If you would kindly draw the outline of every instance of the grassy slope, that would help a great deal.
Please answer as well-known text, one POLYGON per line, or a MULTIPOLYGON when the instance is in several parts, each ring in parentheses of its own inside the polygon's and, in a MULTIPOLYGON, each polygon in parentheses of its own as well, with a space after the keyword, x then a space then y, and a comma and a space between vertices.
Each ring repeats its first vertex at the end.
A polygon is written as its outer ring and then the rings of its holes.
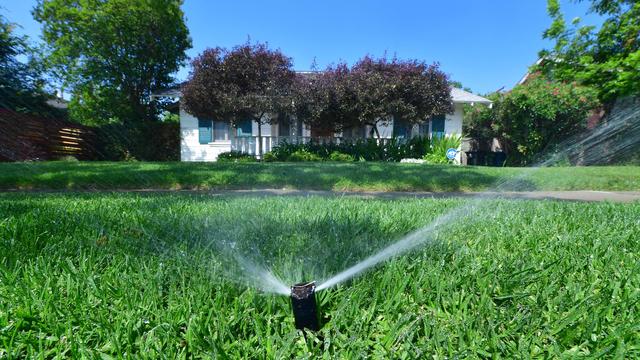
POLYGON ((352 191, 477 191, 486 189, 502 178, 516 175, 522 172, 530 172, 531 176, 525 177, 530 189, 545 190, 640 190, 640 166, 612 167, 560 167, 540 169, 434 166, 392 163, 280 163, 258 164, 184 163, 101 163, 47 162, 43 163, 10 163, 0 164, 0 189, 141 189, 145 188, 168 189, 246 189, 277 188, 352 191))
POLYGON ((330 274, 459 204, 461 200, 378 200, 307 198, 220 198, 201 195, 61 194, 0 194, 0 356, 30 357, 119 355, 162 357, 227 355, 231 358, 287 358, 320 352, 333 357, 421 358, 429 356, 473 358, 501 354, 505 357, 553 357, 585 355, 630 358, 639 357, 640 273, 637 260, 640 255, 640 204, 578 203, 543 201, 494 201, 486 204, 493 211, 480 211, 486 218, 460 222, 438 236, 438 240, 420 251, 392 261, 343 286, 318 294, 327 322, 322 331, 324 350, 303 339, 293 328, 287 297, 261 294, 233 283, 222 274, 235 274, 221 241, 232 240, 236 250, 247 255, 261 253, 272 262, 275 272, 292 281, 330 274), (297 274, 296 257, 303 249, 311 253, 302 260, 307 274, 297 274))

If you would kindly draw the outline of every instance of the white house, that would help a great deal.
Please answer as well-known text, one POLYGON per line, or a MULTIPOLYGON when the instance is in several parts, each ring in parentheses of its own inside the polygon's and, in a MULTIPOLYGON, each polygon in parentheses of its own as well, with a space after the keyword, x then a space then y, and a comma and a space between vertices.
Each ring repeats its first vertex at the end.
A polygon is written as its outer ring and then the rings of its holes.
MULTIPOLYGON (((248 120, 233 127, 226 121, 206 119, 199 119, 188 113, 180 106, 181 161, 216 161, 220 153, 232 151, 238 151, 254 155, 258 154, 258 123, 248 120)), ((457 88, 452 88, 451 93, 454 105, 454 113, 428 119, 421 125, 407 126, 398 121, 391 120, 385 124, 379 123, 378 130, 382 141, 393 137, 404 138, 420 135, 445 135, 462 134, 463 108, 465 104, 491 104, 490 100, 457 88)), ((351 129, 347 132, 336 134, 325 134, 315 131, 300 121, 294 121, 269 124, 263 124, 261 130, 264 153, 270 151, 272 147, 283 141, 292 142, 307 142, 313 139, 320 141, 332 141, 339 142, 348 139, 370 137, 370 128, 358 129, 351 129)), ((157 94, 153 97, 169 97, 180 98, 180 92, 175 90, 157 94)))

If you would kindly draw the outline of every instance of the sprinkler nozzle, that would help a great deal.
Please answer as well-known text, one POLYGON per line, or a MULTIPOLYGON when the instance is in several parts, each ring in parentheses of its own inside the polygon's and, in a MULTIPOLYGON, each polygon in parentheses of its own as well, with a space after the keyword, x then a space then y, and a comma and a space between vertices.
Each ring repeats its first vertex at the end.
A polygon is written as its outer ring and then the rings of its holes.
POLYGON ((313 331, 318 331, 320 327, 319 325, 317 307, 315 297, 315 290, 316 288, 314 280, 312 282, 296 284, 291 287, 291 298, 296 328, 302 330, 306 328, 313 331))

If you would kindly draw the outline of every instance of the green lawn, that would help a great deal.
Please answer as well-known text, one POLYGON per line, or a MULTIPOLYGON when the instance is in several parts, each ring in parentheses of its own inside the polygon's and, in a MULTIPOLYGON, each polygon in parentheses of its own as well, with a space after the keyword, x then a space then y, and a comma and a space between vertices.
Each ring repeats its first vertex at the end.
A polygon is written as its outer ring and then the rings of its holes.
POLYGON ((174 163, 35 162, 31 163, 0 163, 0 189, 76 189, 81 190, 110 189, 205 189, 209 190, 282 188, 293 189, 351 191, 479 191, 488 189, 496 182, 525 172, 530 173, 523 178, 527 189, 546 190, 640 190, 640 166, 598 167, 558 167, 538 169, 438 166, 392 163, 261 163, 238 164, 210 163, 174 163))
MULTIPOLYGON (((459 199, 372 200, 352 198, 295 198, 213 197, 202 194, 131 194, 83 193, 46 194, 0 193, 0 358, 102 357, 195 358, 283 358, 323 356, 327 358, 481 358, 640 357, 640 203, 627 204, 500 200, 486 202, 473 219, 456 217, 456 222, 434 234, 434 241, 404 257, 393 259, 349 282, 317 294, 323 316, 322 343, 312 334, 305 338, 294 329, 289 302, 285 296, 266 294, 245 285, 248 280, 235 260, 237 256, 270 269, 288 283, 301 280, 321 280, 464 203, 459 199)), ((166 165, 177 177, 184 169, 210 180, 216 171, 240 171, 251 178, 249 169, 297 172, 306 169, 342 169, 394 169, 426 174, 442 171, 461 174, 495 173, 495 169, 422 168, 383 164, 362 165, 188 166, 166 165)), ((152 164, 114 165, 78 164, 72 174, 86 182, 113 167, 112 181, 125 181, 134 168, 154 172, 165 166, 152 164)), ((60 168, 59 164, 38 164, 37 170, 60 168)), ((49 186, 68 182, 49 177, 49 186)), ((403 183, 400 176, 388 170, 388 175, 403 183)))

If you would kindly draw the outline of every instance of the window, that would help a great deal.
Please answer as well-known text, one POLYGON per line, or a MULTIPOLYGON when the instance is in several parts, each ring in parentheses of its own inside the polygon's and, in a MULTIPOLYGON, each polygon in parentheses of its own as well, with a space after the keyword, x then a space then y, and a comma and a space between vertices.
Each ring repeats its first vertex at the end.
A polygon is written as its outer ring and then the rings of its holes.
POLYGON ((214 141, 218 141, 229 140, 229 123, 224 121, 214 121, 207 119, 198 119, 198 127, 199 131, 198 135, 200 144, 206 144, 210 143, 214 141))
POLYGON ((296 136, 303 136, 303 122, 299 120, 297 122, 296 136))
POLYGON ((431 136, 432 138, 437 137, 441 138, 444 137, 445 133, 445 116, 443 115, 440 115, 432 117, 431 122, 431 136))
POLYGON ((236 128, 236 136, 239 137, 243 137, 252 136, 252 121, 248 119, 238 122, 236 128))
POLYGON ((365 126, 357 126, 346 129, 344 129, 343 132, 342 137, 349 138, 366 138, 367 130, 365 126))
POLYGON ((281 136, 291 136, 291 121, 289 117, 285 115, 280 115, 278 118, 278 135, 281 136))
POLYGON ((207 119, 198 119, 199 137, 199 143, 202 144, 207 144, 211 142, 212 140, 213 129, 212 126, 212 121, 207 119))
POLYGON ((411 134, 412 126, 405 121, 404 121, 400 119, 394 119, 393 128, 393 136, 399 138, 410 138, 411 134))
POLYGON ((213 121, 213 125, 214 131, 213 137, 214 141, 220 141, 229 140, 229 123, 224 121, 213 121))

